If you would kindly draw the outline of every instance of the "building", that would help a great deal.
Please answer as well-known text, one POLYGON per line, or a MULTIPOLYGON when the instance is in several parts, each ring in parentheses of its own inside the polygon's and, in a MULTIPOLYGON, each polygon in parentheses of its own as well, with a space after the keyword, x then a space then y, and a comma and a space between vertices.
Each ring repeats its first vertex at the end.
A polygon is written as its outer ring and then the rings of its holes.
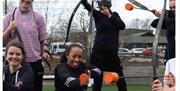
MULTIPOLYGON (((152 32, 153 32, 152 30, 148 30, 132 29, 128 29, 124 31, 121 31, 120 34, 119 43, 120 47, 124 47, 129 49, 136 48, 143 48, 152 47, 154 39, 154 36, 152 32)), ((159 46, 157 47, 165 47, 167 43, 167 41, 165 35, 165 30, 162 30, 160 33, 159 42, 159 46)))

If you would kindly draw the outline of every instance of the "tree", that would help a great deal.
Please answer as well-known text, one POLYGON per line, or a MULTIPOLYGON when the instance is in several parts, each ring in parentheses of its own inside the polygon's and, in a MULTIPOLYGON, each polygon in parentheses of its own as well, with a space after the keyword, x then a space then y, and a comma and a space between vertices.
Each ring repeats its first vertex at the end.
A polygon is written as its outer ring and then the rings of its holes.
POLYGON ((89 56, 89 48, 91 47, 88 47, 92 45, 88 45, 92 43, 88 43, 89 41, 88 42, 89 37, 89 33, 90 34, 88 30, 89 26, 89 20, 86 19, 88 19, 86 15, 85 17, 85 12, 82 12, 80 15, 80 26, 83 31, 84 36, 83 37, 84 41, 83 39, 84 42, 82 43, 84 43, 86 56, 89 56))
POLYGON ((153 19, 154 18, 150 16, 150 17, 147 18, 142 20, 137 18, 130 21, 132 22, 129 24, 129 28, 142 29, 151 29, 151 26, 150 26, 153 19))
POLYGON ((3 7, 4 15, 5 15, 16 7, 17 7, 15 2, 11 0, 7 1, 8 0, 3 0, 3 4, 4 8, 3 7))

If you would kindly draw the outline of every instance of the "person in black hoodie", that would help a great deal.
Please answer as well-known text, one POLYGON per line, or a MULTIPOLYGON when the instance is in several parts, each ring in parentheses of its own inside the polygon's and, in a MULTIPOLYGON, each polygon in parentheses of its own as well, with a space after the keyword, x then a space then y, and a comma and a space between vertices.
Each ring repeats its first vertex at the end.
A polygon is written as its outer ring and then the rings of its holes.
MULTIPOLYGON (((166 30, 167 46, 165 54, 165 59, 166 61, 170 59, 175 58, 175 11, 176 13, 175 9, 176 11, 175 6, 175 0, 170 0, 169 6, 170 10, 166 10, 165 19, 164 17, 162 28, 165 29, 166 29, 166 30)), ((155 19, 151 24, 151 26, 155 28, 157 27, 157 22, 158 24, 159 19, 155 19)), ((158 17, 161 15, 161 11, 155 10, 155 11, 154 15, 158 17)))
MULTIPOLYGON (((104 0, 98 1, 98 6, 99 4, 100 11, 99 11, 94 8, 92 9, 91 5, 86 1, 88 0, 81 0, 81 1, 84 6, 89 12, 93 11, 93 16, 95 21, 96 31, 95 41, 94 42, 91 55, 90 56, 90 63, 95 66, 99 68, 102 71, 109 71, 118 73, 119 77, 121 77, 118 81, 117 83, 118 91, 127 91, 126 82, 124 77, 120 60, 118 56, 119 38, 119 30, 124 30, 126 26, 125 25, 125 24, 121 19, 117 12, 112 12, 110 9, 111 5, 111 1, 109 0, 104 0)), ((94 79, 93 91, 101 91, 101 89, 103 78, 103 74, 101 74, 101 76, 97 78, 94 79)))
POLYGON ((98 77, 101 73, 100 69, 96 68, 96 67, 89 64, 88 65, 83 62, 84 55, 83 48, 83 47, 78 44, 71 44, 61 56, 60 59, 60 64, 58 65, 57 66, 54 71, 55 73, 55 91, 86 91, 89 80, 85 81, 81 81, 80 76, 83 74, 87 74, 91 77, 93 78, 98 77))
POLYGON ((25 51, 23 46, 22 43, 16 41, 12 41, 8 43, 5 53, 5 59, 7 63, 8 64, 4 65, 3 70, 3 91, 34 91, 33 88, 33 72, 31 67, 30 64, 26 63, 24 63, 25 61, 25 51))

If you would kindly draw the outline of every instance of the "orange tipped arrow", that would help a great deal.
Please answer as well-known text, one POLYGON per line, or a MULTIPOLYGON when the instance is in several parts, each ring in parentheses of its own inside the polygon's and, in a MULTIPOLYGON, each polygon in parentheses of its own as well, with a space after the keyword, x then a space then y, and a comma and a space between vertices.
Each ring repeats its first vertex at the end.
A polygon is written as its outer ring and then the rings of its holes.
POLYGON ((130 11, 134 9, 134 6, 132 4, 128 3, 126 3, 125 8, 125 9, 130 11))
POLYGON ((105 75, 104 76, 103 79, 105 83, 109 84, 116 83, 119 79, 119 75, 115 72, 107 72, 103 74, 105 75))
POLYGON ((83 73, 82 75, 81 73, 79 80, 80 78, 80 83, 83 84, 88 84, 89 80, 89 76, 87 74, 83 73))

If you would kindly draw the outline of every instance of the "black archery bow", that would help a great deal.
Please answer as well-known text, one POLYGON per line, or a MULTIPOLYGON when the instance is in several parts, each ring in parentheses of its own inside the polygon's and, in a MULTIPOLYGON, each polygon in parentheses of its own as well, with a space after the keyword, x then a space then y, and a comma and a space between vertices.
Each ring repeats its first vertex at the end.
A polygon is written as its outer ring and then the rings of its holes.
POLYGON ((66 43, 68 40, 70 29, 73 18, 81 3, 81 0, 80 0, 76 6, 74 10, 71 15, 68 25, 66 38, 64 44, 65 47, 66 43))

